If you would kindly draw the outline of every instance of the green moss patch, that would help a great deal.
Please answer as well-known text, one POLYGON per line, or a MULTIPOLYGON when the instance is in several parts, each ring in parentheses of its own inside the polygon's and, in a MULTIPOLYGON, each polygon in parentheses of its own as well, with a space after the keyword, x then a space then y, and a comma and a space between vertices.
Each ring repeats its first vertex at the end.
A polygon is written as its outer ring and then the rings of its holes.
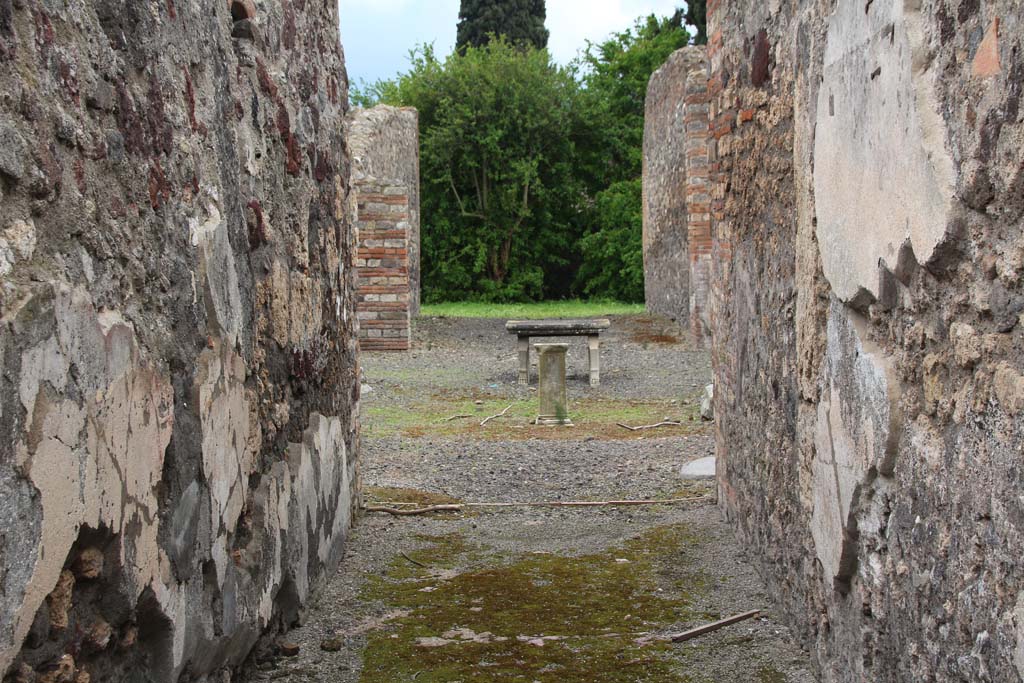
POLYGON ((508 681, 576 683, 676 682, 690 680, 681 669, 679 649, 659 640, 643 641, 643 636, 701 616, 691 613, 691 596, 705 587, 704 579, 678 566, 683 545, 692 542, 683 526, 654 529, 612 550, 572 557, 537 553, 506 562, 469 547, 456 535, 432 538, 430 547, 409 556, 426 567, 420 567, 399 557, 386 575, 373 578, 366 587, 366 598, 383 602, 389 608, 409 613, 371 636, 365 654, 361 683, 393 683, 401 681, 482 683, 508 681), (452 566, 478 567, 453 575, 452 566))
POLYGON ((478 395, 461 396, 443 393, 417 400, 411 400, 403 406, 365 404, 364 435, 369 438, 443 436, 498 440, 599 438, 604 439, 630 439, 703 433, 709 427, 699 419, 697 406, 653 400, 622 400, 587 398, 570 401, 568 417, 574 422, 574 427, 540 427, 532 424, 538 413, 538 400, 534 398, 513 403, 510 399, 478 395), (619 423, 637 426, 661 423, 666 418, 683 423, 679 425, 640 432, 633 432, 620 427, 619 423), (506 415, 481 427, 480 422, 505 410, 509 405, 513 406, 506 415))

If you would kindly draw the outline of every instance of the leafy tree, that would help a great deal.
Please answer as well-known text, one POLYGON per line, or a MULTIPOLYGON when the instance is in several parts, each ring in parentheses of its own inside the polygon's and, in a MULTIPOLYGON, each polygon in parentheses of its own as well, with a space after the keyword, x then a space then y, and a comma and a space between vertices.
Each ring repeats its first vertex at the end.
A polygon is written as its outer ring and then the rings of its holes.
POLYGON ((706 45, 708 41, 707 28, 707 0, 688 0, 685 18, 686 23, 695 27, 697 32, 694 38, 693 43, 697 45, 706 45))
POLYGON ((634 179, 616 183, 597 195, 593 213, 596 229, 580 239, 580 244, 583 260, 578 272, 577 279, 581 293, 589 297, 608 298, 627 302, 644 301, 644 280, 642 246, 642 180, 634 179))
POLYGON ((412 70, 394 82, 377 84, 370 95, 390 104, 416 107, 420 113, 424 292, 425 301, 470 299, 517 300, 568 295, 571 276, 564 275, 579 237, 573 223, 580 192, 575 175, 573 142, 567 132, 572 129, 580 89, 571 71, 554 65, 545 50, 521 49, 500 37, 480 48, 469 47, 440 61, 429 46, 415 51, 412 70))
POLYGON ((660 18, 653 15, 637 21, 633 28, 613 35, 602 43, 589 44, 582 57, 585 70, 582 118, 590 123, 579 145, 579 174, 593 199, 585 212, 586 236, 581 240, 579 252, 583 260, 576 279, 576 290, 587 294, 613 296, 632 301, 643 300, 641 179, 646 91, 651 75, 675 51, 688 43, 690 37, 683 26, 681 11, 672 17, 660 18), (611 272, 609 277, 601 276, 604 271, 611 272))
MULTIPOLYGON (((423 282, 425 301, 482 300, 501 301, 584 296, 636 301, 643 300, 641 167, 646 89, 651 74, 676 50, 689 42, 681 9, 673 17, 639 19, 633 27, 588 47, 579 61, 564 69, 553 64, 547 52, 499 35, 477 48, 472 43, 441 60, 430 45, 413 50, 411 71, 395 79, 352 90, 353 103, 365 106, 381 103, 416 107, 420 112, 423 282)), ((463 7, 482 8, 487 2, 464 0, 463 7)))
POLYGON ((546 11, 545 0, 462 0, 457 31, 457 46, 460 52, 467 46, 478 47, 484 46, 495 36, 503 36, 512 44, 543 49, 548 45, 549 32, 545 27, 546 11))
POLYGON ((599 153, 599 165, 594 179, 599 187, 608 187, 612 182, 641 176, 642 150, 647 85, 653 72, 661 66, 673 52, 686 45, 689 37, 677 13, 676 17, 660 18, 653 15, 637 21, 633 28, 613 35, 602 43, 589 43, 583 55, 586 118, 594 122, 603 139, 595 143, 592 151, 599 153))

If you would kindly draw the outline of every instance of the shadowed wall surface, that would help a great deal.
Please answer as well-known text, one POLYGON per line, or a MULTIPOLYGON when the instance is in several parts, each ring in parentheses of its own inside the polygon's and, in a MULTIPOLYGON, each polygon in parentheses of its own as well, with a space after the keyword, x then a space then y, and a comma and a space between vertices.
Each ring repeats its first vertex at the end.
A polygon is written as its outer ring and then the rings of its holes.
POLYGON ((794 3, 710 3, 714 276, 712 311, 721 506, 756 552, 772 589, 815 653, 825 681, 1011 681, 1024 675, 1024 510, 1019 448, 1024 436, 1024 290, 1024 161, 1021 154, 1024 20, 1020 4, 1011 1, 941 0, 917 8, 897 0, 851 3, 805 0, 794 3))
POLYGON ((260 638, 293 623, 316 582, 338 563, 356 502, 358 370, 355 353, 348 163, 343 136, 347 89, 335 4, 296 0, 166 0, 161 2, 0 0, 0 408, 0 672, 31 681, 37 672, 56 680, 124 680, 128 672, 154 681, 201 680, 240 664, 260 638))

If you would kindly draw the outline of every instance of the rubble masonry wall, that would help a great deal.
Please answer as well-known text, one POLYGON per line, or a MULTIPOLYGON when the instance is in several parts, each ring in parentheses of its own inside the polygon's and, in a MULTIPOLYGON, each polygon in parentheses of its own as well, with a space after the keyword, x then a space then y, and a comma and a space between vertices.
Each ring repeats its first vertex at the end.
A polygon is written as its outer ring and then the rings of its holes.
POLYGON ((241 664, 260 638, 294 622, 312 587, 338 563, 357 501, 357 371, 348 162, 342 130, 348 99, 336 4, 298 0, 89 0, 0 0, 0 435, 0 674, 19 680, 128 680, 128 673, 154 681, 207 680, 241 664))
POLYGON ((882 0, 854 3, 815 0, 727 3, 710 1, 712 231, 715 257, 711 311, 721 506, 756 553, 788 619, 812 648, 825 681, 1015 681, 1024 676, 1024 471, 1020 461, 1024 435, 1024 172, 1022 108, 1024 12, 1015 0, 938 0, 922 3, 882 0))

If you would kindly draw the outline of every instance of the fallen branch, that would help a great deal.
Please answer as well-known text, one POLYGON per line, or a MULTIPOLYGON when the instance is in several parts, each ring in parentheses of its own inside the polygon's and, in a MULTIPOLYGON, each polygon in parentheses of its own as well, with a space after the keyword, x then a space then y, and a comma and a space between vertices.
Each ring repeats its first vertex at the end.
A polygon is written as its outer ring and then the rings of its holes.
POLYGON ((446 423, 461 419, 467 419, 473 417, 473 415, 465 415, 455 415, 441 421, 446 423))
POLYGON ((394 507, 376 506, 366 506, 361 509, 366 512, 376 512, 385 513, 397 516, 411 516, 427 514, 435 512, 459 512, 463 510, 463 505, 439 505, 425 508, 409 509, 399 509, 394 507))
POLYGON ((415 565, 424 568, 428 566, 412 558, 407 554, 404 551, 400 553, 402 557, 409 561, 411 563, 415 565))
POLYGON ((513 408, 515 404, 510 405, 510 406, 500 413, 487 418, 483 420, 480 424, 481 427, 485 426, 489 422, 496 419, 503 417, 513 408))
POLYGON ((687 641, 709 633, 714 632, 731 625, 751 619, 761 614, 761 610, 754 610, 749 612, 731 617, 699 627, 671 637, 672 642, 678 643, 687 641))
POLYGON ((547 507, 552 508, 628 507, 635 506, 701 504, 715 504, 716 498, 712 496, 659 500, 578 501, 509 502, 505 503, 468 503, 432 506, 423 508, 403 509, 402 506, 415 505, 411 503, 390 502, 364 507, 364 512, 378 512, 401 516, 409 516, 427 514, 435 512, 459 512, 471 508, 490 508, 494 509, 547 507))
POLYGON ((634 427, 620 423, 617 426, 621 427, 634 432, 653 429, 670 426, 682 426, 682 422, 666 421, 657 424, 634 427))

